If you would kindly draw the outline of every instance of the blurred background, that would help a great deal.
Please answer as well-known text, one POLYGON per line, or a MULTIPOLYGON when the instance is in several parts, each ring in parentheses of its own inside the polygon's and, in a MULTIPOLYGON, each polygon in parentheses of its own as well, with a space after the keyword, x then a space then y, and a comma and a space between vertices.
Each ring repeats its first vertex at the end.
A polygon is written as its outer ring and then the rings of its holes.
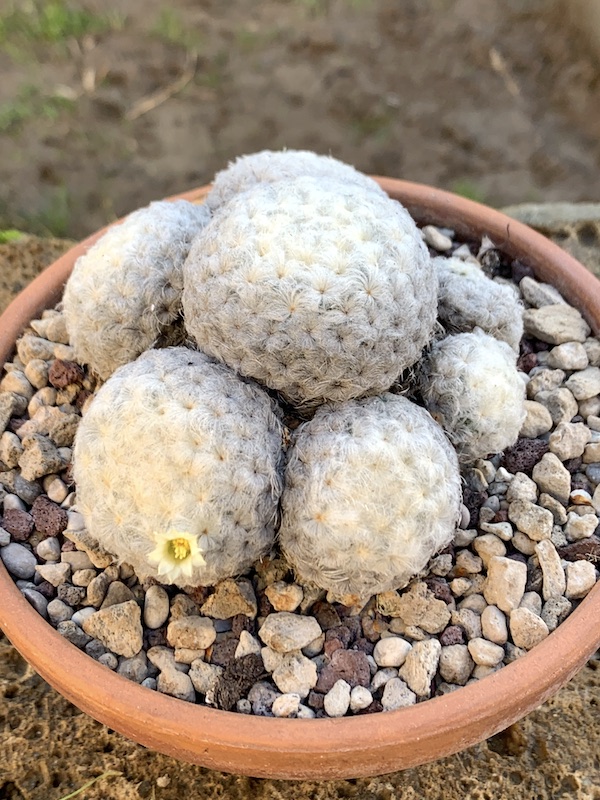
POLYGON ((592 0, 268 0, 0 0, 0 229, 15 228, 41 234, 79 238, 142 204, 207 182, 235 156, 266 148, 303 148, 331 154, 369 172, 431 183, 496 206, 527 201, 600 201, 600 67, 590 19, 599 4, 592 0))

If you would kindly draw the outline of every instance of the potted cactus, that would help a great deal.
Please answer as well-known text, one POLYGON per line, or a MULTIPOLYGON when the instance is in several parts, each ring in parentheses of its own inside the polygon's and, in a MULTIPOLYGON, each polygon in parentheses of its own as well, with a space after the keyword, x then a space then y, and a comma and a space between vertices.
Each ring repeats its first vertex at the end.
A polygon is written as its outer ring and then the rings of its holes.
MULTIPOLYGON (((523 549, 507 559, 510 522, 483 518, 482 555, 455 555, 475 531, 461 502, 464 483, 518 438, 526 415, 525 375, 516 368, 523 327, 521 302, 507 281, 489 279, 469 251, 433 258, 416 223, 436 223, 471 241, 489 237, 505 260, 517 259, 583 311, 595 331, 600 327, 600 293, 596 282, 575 262, 529 229, 477 204, 434 190, 387 179, 373 180, 333 159, 292 152, 244 157, 216 177, 213 187, 149 206, 78 246, 43 275, 1 319, 5 359, 23 326, 58 299, 68 277, 61 314, 68 333, 68 354, 88 378, 70 398, 83 406, 71 453, 77 501, 62 535, 121 585, 110 603, 91 603, 99 584, 88 584, 75 616, 56 632, 30 607, 37 584, 18 588, 2 570, 0 613, 3 628, 44 677, 89 713, 152 748, 216 768, 281 777, 328 777, 383 773, 451 753, 508 725, 563 684, 598 645, 596 588, 544 642, 527 647, 515 624, 530 608, 516 613, 510 664, 498 671, 492 659, 509 647, 475 635, 459 641, 461 612, 488 598, 490 630, 499 608, 489 576, 500 569, 525 574, 523 549), (127 612, 134 644, 120 650, 106 629, 127 612), (124 680, 131 658, 154 665, 138 687, 124 680), (456 651, 472 664, 463 681, 444 661, 456 651), (396 671, 388 686, 377 693, 368 670, 396 671), (165 620, 153 623, 147 596, 167 607, 165 620), (464 687, 427 700, 440 681, 464 687), (484 557, 489 578, 467 571, 484 557), (89 638, 73 648, 73 626, 89 638), (334 721, 270 718, 342 716, 334 721), (232 694, 225 679, 251 693, 232 694), (452 578, 454 596, 441 599, 452 578), (46 656, 53 648, 65 666, 46 656)), ((15 460, 18 465, 46 434, 31 430, 15 460)), ((56 579, 62 603, 66 557, 55 569, 34 568, 56 579)), ((569 512, 574 543, 592 517, 569 512)), ((552 511, 531 503, 524 509, 545 525, 552 511)), ((513 533, 526 536, 521 515, 513 533)), ((37 520, 29 546, 35 555, 37 520)), ((539 559, 551 558, 540 540, 539 559)), ((514 517, 522 506, 504 503, 514 517)), ((530 491, 528 475, 516 479, 530 491)))

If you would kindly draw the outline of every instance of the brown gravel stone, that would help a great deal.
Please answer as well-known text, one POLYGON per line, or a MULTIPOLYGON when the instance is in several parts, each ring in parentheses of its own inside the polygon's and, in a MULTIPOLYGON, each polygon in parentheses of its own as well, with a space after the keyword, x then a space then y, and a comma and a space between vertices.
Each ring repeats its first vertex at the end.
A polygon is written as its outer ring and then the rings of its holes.
POLYGON ((160 646, 168 646, 166 631, 166 626, 155 630, 145 629, 144 632, 144 647, 147 649, 160 646))
POLYGON ((537 362, 537 357, 535 353, 528 353, 519 357, 517 364, 517 368, 521 371, 528 373, 536 366, 537 362))
POLYGON ((519 438, 513 446, 506 449, 502 458, 502 465, 511 473, 523 472, 530 475, 533 468, 542 457, 549 449, 548 443, 538 439, 519 438))
POLYGON ((8 509, 4 511, 1 526, 12 535, 13 539, 18 542, 23 542, 27 540, 33 531, 34 527, 34 520, 31 514, 25 511, 18 509, 8 509))
POLYGON ((57 587, 57 598, 72 607, 75 608, 82 603, 87 591, 82 588, 73 586, 67 583, 63 583, 57 587))
POLYGON ((454 599, 449 585, 446 580, 436 576, 425 576, 424 581, 436 598, 442 600, 447 604, 451 604, 454 599))
POLYGON ((47 581, 43 581, 36 585, 36 590, 41 594, 48 599, 52 599, 56 594, 56 588, 52 584, 47 581))
POLYGON ((450 625, 441 633, 439 639, 443 647, 458 644, 464 644, 465 638, 464 631, 459 625, 450 625))
POLYGON ((364 709, 360 710, 356 713, 357 717, 359 715, 375 713, 381 712, 383 711, 383 707, 380 700, 374 699, 372 703, 364 709))
POLYGON ((323 709, 324 705, 324 694, 321 693, 314 690, 310 690, 307 700, 307 704, 314 709, 323 709))
POLYGON ((223 665, 225 669, 217 681, 214 692, 215 707, 228 711, 234 708, 238 700, 245 696, 251 688, 265 673, 263 662, 260 655, 251 653, 236 660, 232 659, 223 665))
POLYGON ((470 517, 470 525, 473 527, 477 527, 479 520, 479 512, 482 505, 488 498, 487 492, 476 492, 468 486, 463 486, 463 503, 468 510, 470 517))
POLYGON ((40 495, 35 501, 32 507, 31 512, 36 529, 48 536, 56 537, 66 529, 68 522, 68 516, 67 512, 52 501, 45 495, 40 495))
POLYGON ((49 383, 56 388, 62 389, 71 384, 81 384, 85 377, 84 369, 78 364, 74 362, 60 359, 55 359, 50 366, 48 377, 49 383))
POLYGON ((339 679, 343 679, 352 687, 359 685, 368 687, 371 679, 369 663, 366 654, 357 650, 336 650, 332 655, 330 663, 323 667, 317 681, 316 691, 327 693, 339 679))
POLYGON ((339 626, 341 622, 339 614, 333 605, 325 601, 318 601, 312 606, 311 613, 317 620, 323 631, 339 626))
POLYGON ((592 535, 591 537, 574 542, 563 547, 557 548, 558 555, 563 559, 568 561, 587 560, 597 564, 600 562, 600 540, 596 535, 592 535))
POLYGON ((256 632, 256 620, 248 617, 244 614, 238 614, 231 618, 232 630, 233 634, 238 638, 243 630, 247 631, 254 635, 256 632))
MULTIPOLYGON (((235 661, 235 652, 239 643, 239 641, 236 637, 215 643, 210 650, 210 663, 220 666, 225 667, 235 661)), ((240 662, 242 659, 238 659, 240 662)))

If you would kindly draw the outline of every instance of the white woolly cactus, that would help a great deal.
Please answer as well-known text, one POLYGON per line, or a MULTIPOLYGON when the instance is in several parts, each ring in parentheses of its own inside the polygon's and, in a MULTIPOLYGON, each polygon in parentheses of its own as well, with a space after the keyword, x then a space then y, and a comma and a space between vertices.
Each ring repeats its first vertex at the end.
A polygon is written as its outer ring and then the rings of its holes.
POLYGON ((383 195, 383 191, 375 181, 351 166, 332 157, 320 155, 313 152, 293 150, 275 151, 266 150, 256 153, 242 156, 229 164, 228 168, 219 172, 215 177, 212 188, 206 199, 207 206, 213 211, 221 207, 237 194, 243 192, 261 182, 270 183, 281 180, 287 180, 305 176, 329 179, 333 178, 365 189, 369 189, 383 195))
POLYGON ((362 601, 373 594, 402 587, 425 566, 430 558, 452 540, 459 516, 461 499, 460 473, 456 454, 441 429, 426 411, 400 396, 387 393, 381 396, 320 407, 312 419, 297 430, 287 466, 282 501, 282 523, 279 535, 282 549, 300 579, 329 590, 332 597, 348 602, 349 598, 362 601))
POLYGON ((480 267, 455 257, 438 257, 433 259, 437 271, 439 283, 438 302, 438 311, 439 319, 450 333, 472 331, 476 326, 492 336, 506 342, 517 352, 523 332, 523 308, 514 290, 508 285, 503 285, 488 278, 480 267))
POLYGON ((435 343, 420 367, 420 387, 427 408, 444 429, 464 462, 498 452, 515 443, 525 417, 525 385, 516 367, 516 354, 507 343, 498 340, 476 328, 473 332, 453 335, 435 343))
POLYGON ((193 238, 209 220, 211 214, 206 207, 180 200, 173 202, 156 202, 129 215, 122 224, 112 227, 77 261, 65 289, 63 301, 68 334, 78 360, 88 365, 104 380, 118 367, 131 361, 161 340, 167 344, 181 343, 183 332, 181 320, 182 266, 193 238))
POLYGON ((213 362, 206 355, 181 347, 148 351, 134 362, 117 370, 100 389, 79 425, 74 448, 74 476, 77 486, 77 505, 85 519, 90 534, 120 561, 130 562, 139 577, 151 576, 176 585, 210 585, 245 571, 272 546, 282 485, 281 470, 283 429, 274 403, 260 387, 240 379, 224 366, 213 362))
POLYGON ((400 204, 381 194, 339 181, 306 177, 262 184, 232 198, 195 239, 184 267, 183 305, 186 328, 202 350, 220 359, 244 376, 251 376, 298 405, 314 405, 327 400, 340 401, 387 390, 403 369, 415 363, 432 335, 437 309, 437 281, 431 260, 413 220, 400 204))

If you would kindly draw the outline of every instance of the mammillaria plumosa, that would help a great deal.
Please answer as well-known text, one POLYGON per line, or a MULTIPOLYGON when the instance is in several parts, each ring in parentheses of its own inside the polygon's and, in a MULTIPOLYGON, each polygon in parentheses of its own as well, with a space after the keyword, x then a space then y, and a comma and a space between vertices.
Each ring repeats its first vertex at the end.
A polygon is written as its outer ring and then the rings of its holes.
POLYGON ((109 552, 133 566, 139 578, 150 576, 178 585, 211 585, 224 578, 243 573, 272 546, 282 481, 281 470, 283 429, 274 403, 259 386, 242 380, 223 365, 214 363, 206 355, 181 347, 147 351, 134 362, 118 369, 100 389, 79 426, 74 447, 74 475, 77 485, 77 501, 91 535, 109 552))
POLYGON ((460 474, 456 454, 439 426, 426 411, 400 396, 387 393, 378 397, 321 406, 312 419, 297 430, 286 470, 284 491, 282 497, 282 522, 279 535, 282 549, 300 579, 328 590, 332 597, 346 600, 349 596, 363 601, 373 594, 402 587, 425 566, 430 558, 452 540, 458 522, 461 499, 460 474))
POLYGON ((310 151, 289 150, 277 151, 264 150, 260 152, 239 157, 224 170, 218 172, 206 200, 207 205, 213 212, 221 207, 237 194, 245 191, 258 183, 272 183, 276 181, 293 179, 299 177, 312 177, 338 180, 383 194, 383 191, 375 181, 353 167, 330 156, 319 155, 310 151))
POLYGON ((432 334, 437 312, 437 279, 431 260, 413 219, 400 204, 377 192, 331 179, 305 177, 260 184, 232 198, 197 236, 184 265, 184 316, 187 330, 200 349, 222 361, 241 374, 255 378, 296 405, 316 405, 326 400, 339 401, 386 391, 402 371, 416 362, 432 334))
POLYGON ((193 238, 210 219, 207 207, 180 200, 173 202, 156 202, 129 215, 122 224, 110 228, 76 263, 64 293, 64 309, 69 336, 77 358, 105 379, 118 367, 135 359, 140 354, 158 343, 181 344, 183 332, 181 321, 182 267, 193 238))
POLYGON ((502 451, 516 442, 525 417, 525 384, 516 367, 516 353, 505 342, 497 340, 477 328, 473 332, 453 335, 435 343, 421 365, 420 372, 421 391, 427 408, 444 429, 464 462, 502 451))
POLYGON ((523 334, 523 308, 513 288, 490 279, 479 266, 455 257, 438 257, 433 260, 437 270, 439 283, 438 298, 438 313, 440 320, 449 333, 468 332, 478 327, 493 337, 507 342, 517 352, 519 348, 519 343, 523 334))

